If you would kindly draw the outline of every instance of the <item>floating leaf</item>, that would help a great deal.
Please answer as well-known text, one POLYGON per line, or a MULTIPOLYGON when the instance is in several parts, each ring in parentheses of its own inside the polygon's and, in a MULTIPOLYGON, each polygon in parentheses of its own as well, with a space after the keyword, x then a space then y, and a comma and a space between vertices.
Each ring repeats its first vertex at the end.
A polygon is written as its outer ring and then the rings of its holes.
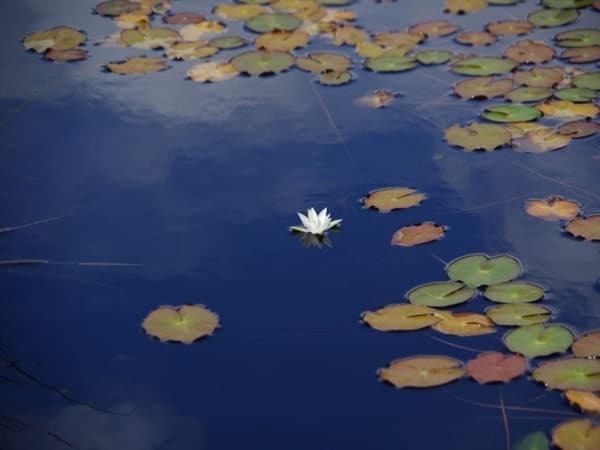
POLYGON ((296 64, 300 69, 317 74, 324 73, 328 71, 335 71, 342 72, 347 70, 352 64, 351 60, 346 56, 341 54, 325 52, 314 52, 305 57, 300 57, 296 58, 296 64))
POLYGON ((96 5, 95 10, 96 13, 103 16, 118 16, 124 14, 130 13, 139 9, 140 5, 138 2, 125 0, 113 0, 102 2, 96 5))
POLYGON ((574 343, 572 347, 572 351, 576 357, 585 357, 600 358, 600 331, 593 331, 582 336, 577 339, 574 343))
POLYGON ((536 67, 527 71, 519 71, 513 74, 514 81, 519 84, 534 87, 545 87, 549 88, 561 82, 564 76, 564 72, 562 68, 554 67, 550 68, 542 67, 536 67))
POLYGON ((539 305, 524 303, 514 303, 512 304, 504 304, 486 309, 486 314, 495 324, 503 326, 522 326, 547 322, 552 315, 551 311, 544 307, 539 305))
POLYGON ((77 61, 81 60, 86 59, 88 55, 87 51, 80 49, 61 50, 57 50, 51 49, 44 53, 44 58, 52 61, 59 62, 64 62, 77 61))
POLYGON ((418 52, 415 56, 416 58, 421 64, 427 65, 443 64, 449 61, 452 57, 452 52, 443 50, 426 50, 418 52))
POLYGON ((525 204, 526 213, 532 216, 551 221, 572 219, 581 213, 581 208, 578 202, 565 199, 559 196, 550 196, 549 198, 544 200, 540 199, 528 199, 525 204))
POLYGON ((347 71, 340 72, 331 70, 332 71, 327 71, 321 74, 318 79, 318 82, 323 85, 327 85, 334 86, 346 84, 352 81, 353 77, 352 73, 347 71))
POLYGON ((564 100, 550 100, 542 104, 535 106, 538 110, 542 111, 544 115, 548 116, 563 117, 575 117, 579 116, 586 117, 595 117, 600 112, 600 108, 596 105, 592 103, 576 103, 564 100))
POLYGON ((473 298, 476 292, 475 290, 466 286, 462 283, 456 282, 445 281, 443 282, 436 282, 424 284, 411 289, 406 295, 408 301, 412 304, 433 307, 445 307, 463 303, 473 298))
POLYGON ((532 23, 537 27, 555 27, 567 25, 578 19, 578 13, 576 9, 543 9, 531 13, 527 16, 528 21, 532 23))
POLYGON ((375 108, 382 108, 390 104, 399 94, 393 92, 388 90, 382 89, 376 89, 373 94, 360 97, 356 99, 355 103, 359 105, 364 106, 375 108))
POLYGON ((594 426, 588 418, 577 419, 564 422, 555 428, 552 433, 552 443, 563 450, 596 450, 600 448, 600 425, 594 426))
POLYGON ((500 21, 486 24, 486 30, 491 33, 497 36, 502 35, 524 35, 529 33, 534 29, 534 24, 528 21, 512 21, 509 20, 505 21, 500 21))
POLYGON ((600 29, 575 29, 555 35, 554 39, 559 46, 564 47, 587 47, 600 45, 600 29))
POLYGON ((192 42, 176 42, 166 51, 166 55, 169 59, 178 60, 186 60, 206 58, 215 54, 219 51, 218 47, 209 46, 203 41, 194 41, 192 42))
POLYGON ((547 62, 553 59, 555 55, 555 52, 553 48, 544 42, 526 40, 515 42, 504 51, 504 56, 520 63, 529 63, 538 64, 547 62))
POLYGON ((408 32, 389 32, 385 33, 378 33, 373 36, 373 42, 387 47, 408 47, 410 48, 423 41, 425 36, 408 32))
POLYGON ((487 5, 487 0, 445 0, 444 7, 444 11, 447 12, 457 14, 463 14, 472 12, 477 11, 486 7, 487 5))
POLYGON ((528 358, 532 358, 565 352, 569 348, 573 341, 573 335, 566 327, 559 325, 551 325, 546 327, 542 324, 534 324, 520 327, 507 333, 504 338, 505 344, 510 351, 522 354, 528 358))
POLYGON ((195 41, 203 39, 206 35, 210 35, 219 33, 223 33, 227 31, 227 29, 224 24, 216 21, 204 21, 199 23, 194 23, 186 25, 179 30, 179 33, 182 38, 187 41, 195 41))
POLYGON ((404 209, 419 205, 424 200, 427 198, 427 194, 419 193, 414 189, 402 187, 400 188, 385 188, 372 191, 367 198, 362 199, 363 206, 366 208, 374 208, 383 213, 386 213, 396 209, 404 209))
POLYGON ((518 138, 525 137, 528 132, 532 131, 536 131, 542 129, 548 129, 548 127, 535 122, 516 122, 514 123, 510 123, 504 126, 505 129, 509 131, 513 139, 518 138))
POLYGON ((355 27, 347 25, 336 27, 334 32, 332 44, 335 46, 340 46, 344 44, 354 46, 361 42, 363 42, 368 38, 368 34, 365 30, 355 27))
POLYGON ((480 384, 496 382, 507 382, 522 375, 526 369, 526 363, 524 358, 518 355, 508 355, 498 352, 489 352, 481 354, 476 358, 471 360, 466 363, 465 368, 466 375, 474 379, 480 384))
POLYGON ((309 34, 300 30, 293 31, 274 31, 263 34, 255 40, 255 47, 261 49, 272 51, 289 51, 306 46, 310 38, 309 34))
POLYGON ((405 226, 397 230, 393 235, 391 241, 391 245, 395 245, 408 247, 431 242, 441 239, 444 235, 446 227, 442 225, 437 225, 432 222, 425 222, 417 225, 405 226))
POLYGON ((600 125, 596 122, 591 121, 587 120, 580 120, 566 123, 558 127, 557 132, 560 134, 566 135, 572 138, 582 138, 590 136, 596 134, 600 129, 600 125))
POLYGON ((421 22, 409 28, 409 33, 419 35, 423 35, 428 38, 441 37, 449 35, 459 30, 460 28, 459 26, 452 24, 445 20, 437 20, 433 21, 421 22))
POLYGON ((496 42, 496 36, 488 32, 467 32, 457 35, 455 38, 456 42, 464 45, 479 46, 485 46, 490 45, 496 42))
POLYGON ((374 58, 368 58, 364 66, 376 72, 399 72, 409 70, 416 66, 416 59, 412 56, 382 56, 374 58))
POLYGON ((490 56, 488 57, 474 57, 468 58, 455 62, 451 67, 451 71, 460 74, 474 76, 483 76, 505 74, 510 72, 518 66, 518 62, 503 58, 490 56))
POLYGON ((492 301, 502 303, 521 303, 534 302, 542 299, 544 295, 544 289, 537 285, 525 282, 517 282, 513 281, 489 286, 485 289, 483 293, 486 298, 492 301))
POLYGON ((488 75, 487 77, 480 77, 464 80, 457 83, 454 87, 455 93, 464 99, 482 100, 504 95, 512 89, 513 81, 507 78, 497 79, 488 75))
POLYGON ((558 99, 570 101, 576 103, 584 103, 594 101, 597 96, 597 92, 591 89, 585 88, 571 87, 573 88, 566 88, 557 90, 553 95, 558 99))
POLYGON ((260 33, 275 31, 291 31, 297 29, 302 24, 302 20, 292 14, 282 13, 263 13, 255 16, 246 21, 246 26, 249 30, 260 33))
POLYGON ((541 117, 541 113, 536 108, 519 104, 514 104, 510 105, 493 105, 485 108, 483 115, 484 118, 491 121, 504 123, 513 122, 523 122, 535 120, 541 117))
POLYGON ((534 370, 531 377, 536 381, 544 383, 548 388, 563 390, 574 389, 592 392, 596 391, 600 391, 600 359, 568 358, 564 358, 544 363, 534 370))
POLYGON ((144 74, 166 70, 169 66, 160 58, 156 57, 131 57, 125 61, 109 63, 105 65, 106 69, 113 73, 122 74, 144 74))
POLYGON ((414 387, 421 388, 437 386, 449 383, 463 376, 464 371, 461 366, 461 362, 455 359, 443 356, 414 356, 393 361, 388 367, 380 369, 378 373, 380 380, 389 382, 396 387, 414 387))
POLYGON ((560 149, 565 147, 571 142, 571 136, 557 133, 553 129, 546 127, 542 127, 526 132, 523 137, 513 139, 513 145, 514 149, 519 152, 534 153, 544 153, 560 149))
POLYGON ((144 320, 142 325, 146 333, 163 341, 170 341, 187 343, 191 343, 198 339, 212 334, 219 325, 219 317, 213 312, 201 305, 184 305, 179 307, 163 306, 151 312, 144 320))
POLYGON ((592 4, 592 0, 542 0, 542 5, 547 8, 563 9, 574 8, 581 8, 589 6, 592 4))
POLYGON ((496 256, 491 258, 483 254, 471 254, 456 259, 449 264, 446 269, 448 275, 452 280, 461 281, 471 287, 488 286, 503 283, 511 280, 519 276, 522 271, 522 267, 519 261, 515 258, 509 255, 504 255, 496 256))
POLYGON ((221 49, 233 49, 245 46, 248 42, 244 38, 236 36, 223 36, 215 38, 208 41, 207 45, 221 49))
POLYGON ((552 91, 548 88, 540 87, 522 87, 511 90, 504 97, 512 102, 535 102, 546 99, 552 95, 552 91))
POLYGON ((569 63, 574 64, 587 63, 596 62, 600 60, 600 44, 595 46, 571 48, 563 51, 560 56, 564 59, 567 59, 569 63))
POLYGON ((548 439, 544 433, 540 431, 530 433, 525 436, 516 443, 512 450, 550 450, 550 443, 548 439))
POLYGON ((215 82, 226 80, 238 75, 238 71, 229 63, 222 61, 211 61, 195 65, 188 70, 187 75, 192 81, 200 83, 215 82))
POLYGON ((362 321, 375 329, 382 331, 407 331, 420 329, 429 327, 442 319, 436 316, 437 310, 420 305, 402 304, 397 304, 393 305, 389 305, 373 312, 369 311, 362 314, 362 321))
POLYGON ((493 326, 493 322, 486 316, 479 314, 466 312, 452 313, 441 311, 436 314, 443 320, 432 326, 432 329, 445 334, 457 336, 471 336, 489 334, 493 333, 497 330, 493 326))
POLYGON ((289 69, 294 65, 294 59, 289 53, 276 51, 270 52, 260 50, 256 51, 251 51, 240 54, 231 59, 230 63, 238 72, 245 73, 256 76, 275 73, 279 73, 289 69))
POLYGON ((581 88, 586 88, 596 90, 600 90, 600 70, 595 72, 590 72, 577 75, 572 78, 572 82, 574 86, 581 88))
POLYGON ((468 126, 463 127, 455 124, 446 130, 444 137, 449 144, 461 147, 468 151, 479 150, 493 151, 495 149, 509 143, 511 139, 511 135, 507 130, 500 126, 482 123, 473 123, 468 126))
POLYGON ((204 21, 207 19, 202 15, 195 12, 183 12, 179 13, 167 15, 163 18, 164 22, 171 25, 185 25, 193 23, 199 23, 204 21))
POLYGON ((596 214, 585 217, 573 219, 565 226, 565 231, 566 231, 576 237, 580 237, 587 240, 600 240, 600 214, 596 214))
POLYGON ((172 44, 181 39, 181 37, 178 32, 168 28, 150 28, 146 29, 127 29, 122 31, 120 35, 121 42, 125 45, 148 50, 150 49, 169 48, 172 44))
POLYGON ((347 5, 351 3, 356 0, 318 0, 319 3, 326 6, 343 6, 347 5))
POLYGON ((269 13, 268 9, 258 4, 239 4, 237 5, 221 4, 214 9, 214 13, 224 19, 238 21, 245 21, 259 15, 269 13))
POLYGON ((121 28, 132 29, 146 29, 150 27, 150 18, 148 15, 140 14, 124 14, 114 18, 115 23, 121 28))
POLYGON ((24 38, 23 44, 27 50, 34 50, 40 54, 50 49, 58 51, 74 49, 85 42, 86 38, 85 34, 73 28, 66 26, 59 26, 47 30, 35 32, 28 35, 24 38))
POLYGON ((569 390, 565 391, 565 397, 570 404, 577 407, 582 411, 586 413, 591 413, 600 414, 600 397, 596 394, 590 392, 575 390, 569 390))

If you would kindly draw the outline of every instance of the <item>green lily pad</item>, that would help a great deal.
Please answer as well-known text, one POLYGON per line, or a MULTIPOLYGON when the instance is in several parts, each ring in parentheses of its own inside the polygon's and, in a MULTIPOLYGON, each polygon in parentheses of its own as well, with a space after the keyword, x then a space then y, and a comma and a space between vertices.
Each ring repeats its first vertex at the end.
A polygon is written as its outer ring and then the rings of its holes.
POLYGON ((547 362, 541 365, 533 371, 532 378, 537 381, 544 383, 548 388, 563 390, 573 389, 591 392, 600 391, 600 359, 574 358, 566 358, 547 362))
POLYGON ((546 327, 542 324, 534 324, 520 327, 506 334, 504 338, 505 344, 510 351, 522 354, 528 358, 532 358, 565 352, 573 342, 573 336, 570 330, 563 326, 559 325, 551 325, 546 327))
POLYGON ((484 76, 504 74, 508 73, 515 69, 519 64, 518 62, 504 58, 490 56, 488 57, 474 57, 455 62, 451 67, 452 72, 464 75, 475 76, 484 76))
POLYGON ((281 13, 267 13, 263 14, 260 14, 253 17, 246 21, 246 28, 252 31, 259 33, 274 31, 291 31, 296 29, 302 25, 302 20, 293 14, 281 13))
POLYGON ((336 86, 346 84, 353 80, 353 76, 351 72, 345 71, 338 71, 330 70, 332 71, 327 71, 321 74, 318 79, 318 82, 323 85, 336 86))
POLYGON ((522 272, 522 267, 520 261, 509 255, 504 255, 496 256, 491 258, 483 254, 473 254, 461 257, 451 262, 446 268, 447 273, 450 279, 457 281, 461 281, 470 287, 488 286, 503 283, 511 280, 519 276, 522 272))
POLYGON ((504 127, 496 125, 475 122, 465 127, 458 125, 454 125, 446 130, 444 137, 449 144, 461 147, 468 151, 481 150, 492 151, 499 147, 506 145, 511 141, 511 134, 504 127))
POLYGON ((356 0, 318 0, 318 3, 325 6, 343 6, 348 5, 354 2, 356 0))
POLYGON ((491 76, 467 79, 459 82, 454 86, 455 93, 464 99, 484 100, 499 96, 503 96, 511 90, 514 82, 508 78, 496 79, 491 76))
POLYGON ((461 366, 461 362, 455 359, 444 356, 414 356, 393 361, 389 366, 378 371, 379 379, 390 383, 396 387, 414 387, 421 388, 437 386, 449 383, 463 376, 465 372, 461 366))
POLYGON ((422 64, 427 65, 432 65, 443 64, 449 61, 453 56, 452 52, 444 50, 424 50, 419 52, 415 55, 417 60, 422 64))
POLYGON ((259 50, 257 51, 251 51, 240 54, 230 60, 230 64, 240 73, 246 73, 255 76, 278 73, 282 72, 291 68, 294 64, 294 59, 289 53, 277 51, 270 52, 259 50))
POLYGON ((181 40, 181 37, 177 31, 167 28, 150 28, 146 29, 126 29, 121 32, 120 36, 121 42, 125 45, 146 50, 151 49, 168 48, 177 41, 181 40))
POLYGON ((582 8, 590 6, 593 2, 593 0, 542 0, 542 5, 546 8, 563 9, 578 8, 582 8))
POLYGON ((577 87, 582 88, 586 88, 596 90, 600 90, 600 70, 595 72, 589 72, 574 76, 572 79, 572 84, 577 87))
POLYGON ((600 358, 600 331, 594 331, 586 334, 580 337, 573 343, 572 350, 575 356, 579 357, 583 357, 600 358))
POLYGON ((135 1, 123 0, 109 0, 97 4, 95 8, 95 12, 100 15, 105 16, 118 16, 124 14, 130 13, 140 8, 140 3, 135 1))
POLYGON ((73 49, 85 42, 86 38, 85 34, 73 28, 66 26, 58 26, 50 29, 31 33, 24 38, 23 43, 27 50, 33 50, 39 53, 43 53, 50 49, 60 51, 73 49))
POLYGON ((456 282, 445 281, 443 282, 436 282, 424 284, 411 289, 406 295, 407 299, 411 304, 428 306, 433 307, 444 307, 463 303, 473 298, 476 292, 475 289, 468 287, 462 283, 456 282))
POLYGON ((576 9, 543 9, 530 13, 526 19, 538 27, 555 27, 567 25, 577 20, 579 14, 576 9))
POLYGON ((369 311, 362 314, 362 322, 366 323, 372 328, 382 331, 407 331, 420 329, 430 327, 442 319, 436 316, 437 310, 422 305, 402 304, 392 304, 373 312, 369 311))
POLYGON ((548 88, 538 87, 520 87, 513 90, 505 94, 505 98, 513 102, 535 102, 539 101, 544 100, 552 96, 552 90, 548 88))
POLYGON ((335 71, 342 72, 347 70, 351 66, 352 62, 348 57, 342 54, 326 52, 314 52, 305 57, 300 57, 296 58, 296 65, 302 70, 308 71, 317 74, 324 73, 330 71, 335 71))
POLYGON ((414 56, 399 56, 383 56, 367 59, 364 66, 375 72, 399 72, 412 69, 417 65, 414 56))
POLYGON ((202 305, 184 305, 179 307, 163 306, 151 312, 144 320, 142 325, 146 333, 163 341, 171 341, 176 342, 191 343, 198 339, 212 334, 219 325, 219 316, 202 305))
POLYGON ((566 88, 555 91, 554 96, 555 97, 562 100, 565 100, 577 103, 585 103, 590 102, 595 100, 598 94, 596 91, 588 88, 580 88, 576 87, 574 88, 566 88))
POLYGON ((483 114, 483 117, 490 121, 503 123, 520 122, 526 122, 538 119, 542 115, 540 111, 535 108, 529 106, 518 104, 512 105, 493 105, 486 108, 483 114))
POLYGON ((537 285, 525 282, 516 282, 512 282, 502 283, 487 287, 483 293, 486 298, 492 301, 500 303, 526 303, 538 301, 542 299, 544 295, 544 289, 537 285))
POLYGON ((600 29, 589 29, 580 29, 572 30, 558 34, 554 38, 556 44, 562 47, 584 47, 600 45, 600 29))
POLYGON ((552 317, 552 312, 543 306, 525 303, 521 304, 516 303, 514 304, 505 304, 492 307, 486 310, 486 314, 495 324, 503 326, 522 326, 547 322, 552 317))
POLYGON ((515 445, 511 450, 550 450, 550 443, 548 439, 544 433, 540 431, 536 431, 528 434, 521 438, 515 445))
POLYGON ((589 418, 570 420, 562 423, 555 428, 552 433, 552 443, 558 448, 565 450, 598 450, 600 447, 600 425, 594 425, 589 418))
POLYGON ((209 40, 207 44, 209 46, 216 47, 220 49, 233 49, 237 48, 242 47, 248 44, 247 40, 241 37, 235 36, 222 36, 209 40))

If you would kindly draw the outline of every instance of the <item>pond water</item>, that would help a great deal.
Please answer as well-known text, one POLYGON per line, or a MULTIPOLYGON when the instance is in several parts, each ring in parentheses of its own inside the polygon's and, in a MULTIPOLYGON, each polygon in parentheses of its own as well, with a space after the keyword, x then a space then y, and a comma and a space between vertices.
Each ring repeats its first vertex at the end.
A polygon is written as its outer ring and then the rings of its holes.
MULTIPOLYGON (((110 19, 90 14, 96 2, 23 0, 6 4, 0 43, 5 60, 0 70, 0 168, 2 228, 54 219, 0 235, 1 260, 46 260, 46 264, 4 264, 0 270, 1 301, 0 340, 5 365, 0 373, 0 449, 126 449, 131 450, 244 449, 505 449, 532 431, 550 432, 559 422, 578 415, 560 395, 525 376, 506 384, 480 385, 467 378, 431 389, 397 389, 378 381, 377 370, 396 359, 419 354, 446 355, 467 362, 480 350, 506 351, 502 339, 507 327, 482 337, 449 337, 428 329, 403 333, 382 333, 360 323, 361 312, 404 301, 404 293, 419 284, 445 279, 444 262, 472 252, 515 255, 525 266, 521 278, 546 288, 544 303, 556 313, 551 322, 566 324, 576 336, 600 327, 598 243, 570 238, 557 222, 544 221, 524 213, 525 199, 561 195, 581 202, 586 215, 600 211, 599 137, 574 140, 565 149, 543 154, 519 153, 508 147, 492 152, 466 152, 443 141, 445 127, 475 120, 486 105, 501 101, 468 102, 452 97, 452 84, 464 78, 449 71, 447 65, 422 67, 406 73, 384 74, 364 70, 351 46, 335 49, 354 58, 355 81, 340 87, 321 86, 311 74, 296 69, 268 78, 240 76, 219 83, 199 84, 185 79, 187 70, 199 61, 170 62, 171 69, 154 74, 118 76, 101 70, 104 63, 151 52, 106 44, 93 46, 118 29, 110 19), (161 305, 203 304, 220 315, 221 327, 213 335, 190 345, 163 343, 145 334, 140 324, 148 313, 161 305), (29 33, 61 24, 86 31, 90 58, 77 63, 52 63, 24 50, 20 40, 29 33), (327 207, 334 218, 344 219, 339 233, 328 233, 333 247, 305 247, 287 228, 298 223, 297 211, 327 207), (388 186, 409 186, 429 195, 419 207, 384 214, 364 209, 359 201, 372 190, 388 186), (428 221, 448 226, 445 237, 434 243, 405 248, 388 244, 396 228, 428 221), (402 93, 386 109, 358 107, 354 100, 377 89, 402 93)), ((491 21, 525 17, 540 6, 532 0, 512 7, 491 7, 462 17, 442 13, 443 1, 410 1, 388 3, 356 2, 351 6, 363 28, 375 31, 401 30, 424 20, 446 19, 471 31, 491 21)), ((493 46, 473 50, 441 37, 422 46, 465 53, 498 54, 515 39, 504 36, 493 46)), ((555 32, 597 25, 599 13, 586 8, 576 23, 557 29, 537 29, 527 38, 550 41, 555 32)), ((209 16, 217 1, 172 1, 173 11, 197 11, 209 16)), ((478 298, 452 310, 482 312, 490 303, 478 298)), ((332 48, 328 39, 318 38, 296 54, 332 48)), ((230 22, 230 33, 251 37, 240 22, 230 22)), ((214 59, 227 59, 241 51, 229 49, 214 59)), ((531 370, 544 358, 528 362, 531 370)))

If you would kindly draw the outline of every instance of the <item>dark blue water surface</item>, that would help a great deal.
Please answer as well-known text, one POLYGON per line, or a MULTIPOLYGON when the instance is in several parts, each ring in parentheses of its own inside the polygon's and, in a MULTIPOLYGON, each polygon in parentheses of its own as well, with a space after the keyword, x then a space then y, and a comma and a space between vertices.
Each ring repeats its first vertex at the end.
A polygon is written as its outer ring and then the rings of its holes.
MULTIPOLYGON (((90 14, 94 0, 22 1, 4 4, 0 44, 4 61, 0 68, 0 226, 8 227, 60 216, 66 217, 0 235, 1 260, 43 259, 45 265, 4 265, 0 271, 1 300, 0 339, 3 354, 39 382, 7 365, 0 372, 0 449, 68 449, 53 434, 84 450, 213 450, 496 449, 507 449, 502 411, 466 402, 539 408, 563 413, 506 410, 512 443, 533 430, 546 432, 574 412, 559 395, 524 377, 504 385, 480 385, 466 378, 435 389, 395 389, 378 381, 376 371, 394 359, 419 354, 449 355, 465 361, 477 354, 434 339, 479 349, 503 351, 503 329, 485 337, 457 338, 427 330, 400 334, 378 332, 359 324, 361 312, 403 301, 405 292, 418 284, 445 279, 444 262, 471 252, 509 253, 523 260, 523 279, 544 285, 548 292, 545 303, 556 312, 555 320, 579 334, 600 327, 598 244, 569 238, 557 224, 530 217, 523 211, 524 200, 556 194, 579 200, 587 214, 600 211, 599 150, 597 137, 574 141, 566 149, 541 155, 518 153, 509 148, 491 153, 467 153, 443 142, 443 128, 475 119, 486 103, 467 104, 451 97, 450 85, 461 78, 442 65, 391 76, 366 72, 350 47, 339 50, 355 57, 355 81, 343 87, 323 87, 297 68, 274 77, 238 77, 220 83, 197 84, 185 79, 186 70, 198 61, 174 63, 169 71, 142 76, 118 76, 101 71, 103 63, 150 52, 95 43, 117 30, 111 20, 90 14), (163 344, 143 333, 141 322, 155 307, 198 302, 219 313, 222 326, 214 335, 191 345, 163 344), (63 24, 86 30, 91 58, 72 64, 49 63, 24 50, 19 39, 31 32, 63 24), (343 218, 342 232, 330 234, 333 248, 307 248, 287 230, 308 207, 328 207, 334 218, 343 218), (363 210, 359 200, 370 190, 387 186, 411 186, 430 196, 420 207, 386 214, 363 210), (398 227, 430 220, 448 226, 447 237, 433 244, 408 248, 389 246, 390 237, 398 227), (353 100, 380 87, 405 94, 387 108, 376 110, 356 106, 353 100), (132 263, 128 267, 81 263, 132 263), (64 390, 66 400, 50 387, 64 390)), ((374 31, 400 30, 420 21, 446 18, 472 31, 493 20, 523 17, 538 6, 532 1, 510 8, 492 7, 469 16, 446 16, 437 1, 355 2, 359 25, 374 31)), ((216 1, 173 1, 173 10, 209 13, 216 1)), ((586 9, 578 22, 560 30, 595 25, 599 14, 586 9)), ((447 38, 423 46, 470 53, 447 38)), ((513 39, 505 38, 478 53, 499 54, 513 39)), ((489 305, 480 298, 455 310, 481 311, 489 305)), ((298 54, 330 47, 325 39, 317 39, 298 54)), ((550 39, 557 30, 535 30, 530 39, 550 39)), ((225 51, 213 59, 226 59, 240 51, 225 51)), ((238 22, 230 31, 249 37, 238 22)))

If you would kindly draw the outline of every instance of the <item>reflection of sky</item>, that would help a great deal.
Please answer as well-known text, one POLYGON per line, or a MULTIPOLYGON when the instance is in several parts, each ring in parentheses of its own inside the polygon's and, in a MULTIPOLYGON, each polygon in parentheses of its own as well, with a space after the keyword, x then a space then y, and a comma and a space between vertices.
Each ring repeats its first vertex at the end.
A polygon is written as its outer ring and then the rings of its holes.
MULTIPOLYGON (((447 261, 468 252, 513 253, 524 261, 527 279, 550 288, 548 303, 559 309, 558 319, 584 331, 599 323, 590 308, 596 298, 598 246, 570 239, 560 234, 559 225, 525 216, 523 199, 559 193, 582 202, 587 213, 600 210, 598 200, 544 180, 512 164, 524 164, 542 173, 598 193, 596 140, 588 139, 549 155, 524 155, 507 149, 491 154, 471 154, 447 147, 441 138, 444 125, 474 119, 482 107, 448 98, 448 85, 459 79, 444 68, 426 68, 400 75, 376 75, 354 67, 358 80, 347 86, 332 89, 313 84, 312 76, 297 70, 275 77, 255 79, 242 77, 206 86, 183 80, 191 62, 174 63, 171 71, 139 77, 119 77, 99 71, 102 63, 140 52, 127 49, 89 46, 92 58, 77 64, 51 64, 23 51, 18 41, 27 32, 64 23, 85 29, 95 42, 116 29, 108 19, 87 15, 95 2, 10 2, 0 47, 14 64, 1 66, 0 109, 11 114, 1 127, 0 192, 3 227, 70 213, 72 217, 1 235, 2 259, 27 257, 72 263, 9 268, 0 272, 3 315, 9 342, 34 373, 97 404, 150 403, 131 419, 104 417, 53 398, 11 390, 0 402, 90 448, 178 448, 167 439, 183 430, 212 450, 237 447, 269 449, 332 448, 390 448, 390 442, 404 442, 408 448, 429 448, 460 439, 466 449, 491 448, 502 441, 502 420, 453 399, 454 394, 497 404, 497 392, 464 381, 432 391, 394 391, 376 382, 375 370, 395 358, 419 352, 448 354, 454 350, 430 338, 429 332, 385 335, 356 325, 361 311, 400 301, 414 285, 444 278, 443 266, 429 252, 447 261), (191 346, 162 345, 143 335, 139 326, 146 313, 159 305, 200 302, 221 314, 223 326, 214 336, 191 346), (341 232, 330 235, 334 248, 305 248, 287 233, 287 226, 297 223, 296 211, 328 206, 333 216, 344 220, 341 232), (374 188, 411 185, 430 196, 420 207, 384 215, 361 209, 358 199, 374 188), (433 245, 406 249, 388 246, 395 228, 427 220, 450 226, 446 237, 433 245), (402 93, 388 109, 372 110, 354 106, 354 99, 379 87, 402 93), (82 261, 142 263, 141 267, 94 267, 72 265, 82 261), (127 441, 147 429, 145 440, 127 441), (430 423, 446 424, 431 434, 430 423), (481 431, 472 436, 466 422, 481 431)), ((358 3, 360 23, 370 29, 394 30, 430 17, 431 2, 397 2, 389 4, 358 3)), ((525 380, 503 387, 506 402, 516 403, 544 392, 525 380)), ((479 30, 472 17, 494 20, 501 9, 493 8, 474 16, 435 15, 479 30)), ((500 350, 499 334, 460 345, 500 350)), ((209 11, 214 2, 177 1, 175 8, 209 11)), ((16 439, 27 448, 34 448, 38 434, 26 433, 16 439)), ((510 423, 515 436, 531 430, 531 421, 510 423)), ((464 308, 482 310, 488 304, 479 299, 464 308)), ((529 5, 506 9, 518 17, 529 5)), ((536 32, 535 38, 553 35, 553 30, 536 32)), ((460 351, 456 356, 466 360, 473 355, 460 351)))

